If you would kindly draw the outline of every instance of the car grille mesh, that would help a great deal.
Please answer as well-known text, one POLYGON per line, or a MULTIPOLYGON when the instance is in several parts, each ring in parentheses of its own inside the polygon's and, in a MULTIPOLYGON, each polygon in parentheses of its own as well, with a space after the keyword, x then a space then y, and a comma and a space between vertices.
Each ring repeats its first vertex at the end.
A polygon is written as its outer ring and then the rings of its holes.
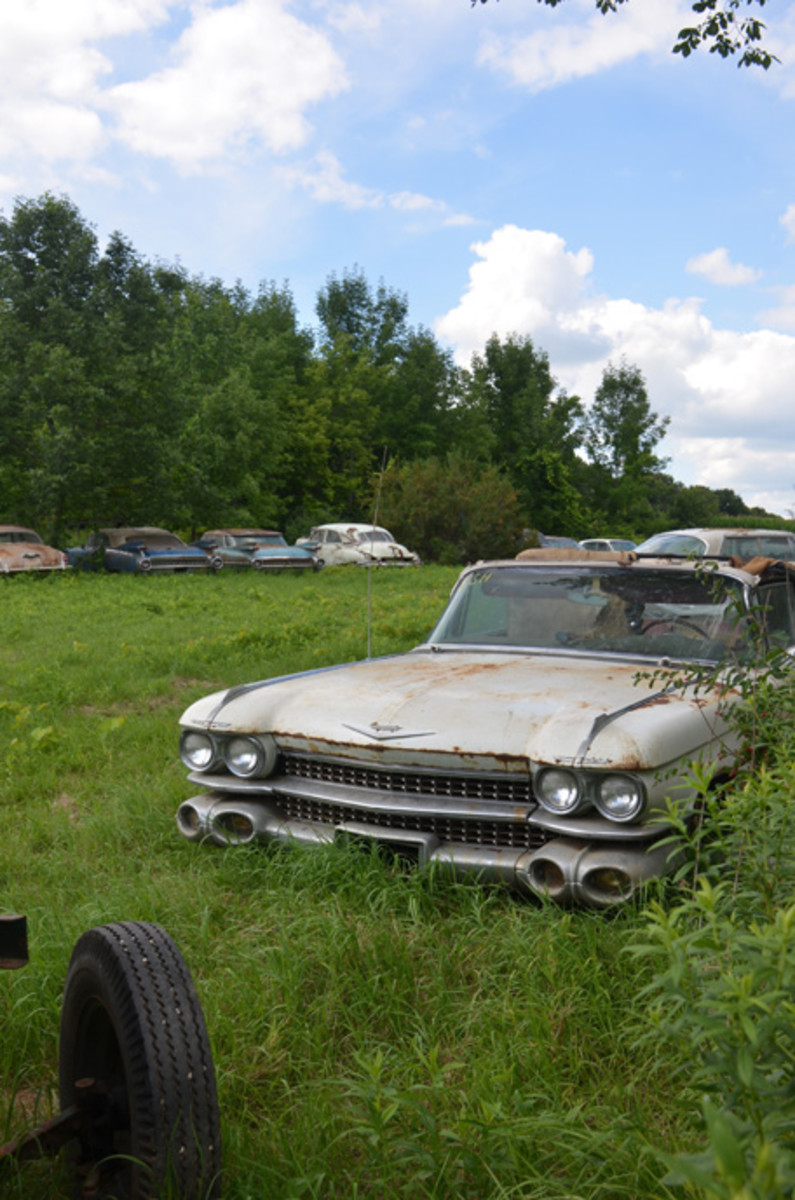
POLYGON ((388 768, 378 768, 338 761, 289 755, 283 759, 283 770, 286 775, 343 785, 398 793, 504 802, 519 805, 528 805, 534 802, 530 779, 513 776, 480 776, 468 774, 421 773, 388 768))
POLYGON ((484 846, 490 846, 532 850, 541 847, 547 839, 545 831, 526 822, 502 822, 462 818, 450 818, 434 815, 398 814, 383 810, 375 812, 299 797, 279 796, 279 808, 288 819, 314 822, 334 827, 350 822, 406 831, 434 834, 442 841, 484 846))
POLYGON ((207 568, 206 560, 198 559, 196 555, 175 555, 168 557, 161 557, 153 555, 148 558, 150 569, 154 571, 161 570, 168 571, 189 569, 202 570, 207 568))
MULTIPOLYGON (((533 804, 530 780, 522 778, 415 772, 366 766, 337 761, 289 755, 282 760, 284 775, 358 788, 409 795, 507 802, 522 808, 533 804)), ((280 807, 290 819, 303 820, 335 826, 349 822, 433 834, 443 841, 533 850, 544 844, 546 836, 543 830, 529 824, 527 820, 505 821, 463 816, 452 817, 432 812, 425 814, 393 812, 383 808, 373 810, 305 797, 282 794, 279 798, 280 807)))

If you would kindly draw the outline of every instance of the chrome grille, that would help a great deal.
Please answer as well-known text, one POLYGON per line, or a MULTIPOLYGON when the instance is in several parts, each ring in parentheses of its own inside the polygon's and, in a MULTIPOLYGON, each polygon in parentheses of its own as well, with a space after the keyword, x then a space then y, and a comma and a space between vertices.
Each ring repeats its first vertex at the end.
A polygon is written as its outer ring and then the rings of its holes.
POLYGON ((161 570, 165 571, 184 570, 206 570, 208 566, 206 562, 199 559, 195 556, 174 556, 167 558, 161 558, 154 556, 149 557, 150 569, 154 571, 161 570))
POLYGON ((520 806, 534 803, 530 779, 510 775, 500 776, 480 776, 473 774, 454 774, 415 772, 392 768, 380 768, 350 762, 287 754, 282 761, 284 775, 343 785, 395 793, 506 802, 520 806))
POLYGON ((385 810, 371 811, 300 797, 280 795, 279 808, 288 819, 310 821, 334 827, 350 822, 394 829, 434 834, 442 841, 468 844, 533 850, 543 846, 549 835, 544 830, 525 821, 489 821, 481 819, 451 818, 435 815, 422 815, 390 812, 385 810))

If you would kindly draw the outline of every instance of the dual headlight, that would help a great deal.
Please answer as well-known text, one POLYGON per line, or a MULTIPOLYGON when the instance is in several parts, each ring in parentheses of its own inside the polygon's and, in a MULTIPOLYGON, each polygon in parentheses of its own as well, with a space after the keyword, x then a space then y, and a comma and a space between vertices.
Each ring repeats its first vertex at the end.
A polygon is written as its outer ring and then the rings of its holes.
POLYGON ((263 777, 271 774, 275 768, 277 757, 277 749, 274 739, 268 734, 256 735, 234 735, 219 737, 201 731, 184 730, 180 739, 180 753, 183 763, 192 771, 207 772, 224 765, 232 774, 241 777, 263 777))
POLYGON ((550 813, 561 816, 571 816, 591 806, 595 807, 601 815, 613 821, 626 822, 636 820, 644 810, 646 797, 642 782, 630 775, 621 773, 611 773, 582 775, 566 769, 546 768, 539 772, 535 780, 535 791, 540 804, 550 813))

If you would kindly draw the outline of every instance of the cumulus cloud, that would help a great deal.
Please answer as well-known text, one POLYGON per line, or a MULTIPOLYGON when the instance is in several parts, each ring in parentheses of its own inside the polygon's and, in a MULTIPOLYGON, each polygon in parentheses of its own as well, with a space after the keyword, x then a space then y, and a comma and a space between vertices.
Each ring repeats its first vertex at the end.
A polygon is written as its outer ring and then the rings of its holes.
POLYGON ((673 419, 662 450, 690 468, 691 477, 683 482, 732 487, 753 504, 763 495, 771 511, 789 511, 795 474, 795 414, 790 403, 791 381, 795 372, 795 337, 767 329, 743 334, 714 328, 695 299, 672 299, 658 309, 626 299, 610 299, 592 288, 593 257, 588 249, 570 251, 560 236, 507 225, 471 247, 476 259, 469 268, 469 284, 458 305, 435 322, 436 335, 454 349, 457 359, 466 366, 490 336, 528 335, 549 356, 551 368, 560 385, 589 403, 608 363, 624 357, 643 371, 654 410, 673 419))
POLYGON ((136 151, 168 159, 188 171, 254 141, 277 154, 298 148, 306 141, 311 128, 304 111, 324 99, 337 95, 349 85, 343 64, 324 34, 289 14, 278 0, 241 0, 218 7, 203 5, 195 8, 193 20, 173 48, 174 64, 143 79, 122 83, 108 90, 104 102, 117 117, 119 137, 136 151))
POLYGON ((688 273, 704 276, 710 283, 720 286, 736 286, 755 282, 762 277, 762 271, 737 263, 732 263, 726 247, 719 247, 714 250, 691 258, 685 266, 688 273))
POLYGON ((558 86, 570 80, 596 74, 643 54, 669 54, 671 45, 671 29, 676 28, 677 10, 683 19, 688 7, 680 3, 672 6, 669 0, 646 0, 642 5, 625 4, 615 12, 604 15, 594 12, 592 3, 575 3, 569 11, 575 15, 576 23, 566 24, 562 15, 555 14, 555 21, 529 36, 504 37, 490 36, 485 39, 478 58, 479 64, 508 76, 512 83, 532 91, 558 86))
POLYGON ((467 361, 494 331, 502 335, 526 332, 536 337, 559 340, 564 331, 570 336, 562 338, 561 351, 581 360, 583 334, 592 354, 588 332, 580 323, 586 281, 593 267, 592 254, 585 248, 574 254, 566 250, 564 241, 556 234, 509 225, 494 232, 490 240, 473 244, 472 249, 480 259, 471 266, 469 286, 458 307, 436 322, 436 331, 441 338, 455 344, 459 352, 467 361))
POLYGON ((166 18, 167 4, 161 0, 29 0, 25 3, 0 5, 0 152, 7 167, 18 158, 38 156, 47 164, 58 161, 87 162, 102 148, 106 137, 96 108, 101 82, 113 70, 110 62, 95 46, 100 39, 137 33, 166 18))

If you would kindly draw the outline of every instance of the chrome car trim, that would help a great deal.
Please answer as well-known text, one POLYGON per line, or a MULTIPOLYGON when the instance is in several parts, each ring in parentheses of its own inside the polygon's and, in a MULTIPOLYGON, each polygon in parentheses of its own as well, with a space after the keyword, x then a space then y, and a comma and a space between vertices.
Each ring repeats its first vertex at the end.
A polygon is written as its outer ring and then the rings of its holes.
POLYGON ((431 830, 408 830, 342 819, 333 825, 298 817, 289 817, 277 804, 230 799, 212 793, 196 796, 180 805, 176 820, 181 833, 191 841, 210 840, 223 847, 260 840, 316 846, 340 841, 379 845, 400 857, 408 857, 421 869, 436 865, 463 879, 469 877, 564 903, 577 903, 596 908, 610 908, 625 902, 645 883, 657 877, 669 863, 672 851, 665 845, 647 847, 593 846, 575 838, 557 838, 527 847, 492 846, 446 839, 431 830))

